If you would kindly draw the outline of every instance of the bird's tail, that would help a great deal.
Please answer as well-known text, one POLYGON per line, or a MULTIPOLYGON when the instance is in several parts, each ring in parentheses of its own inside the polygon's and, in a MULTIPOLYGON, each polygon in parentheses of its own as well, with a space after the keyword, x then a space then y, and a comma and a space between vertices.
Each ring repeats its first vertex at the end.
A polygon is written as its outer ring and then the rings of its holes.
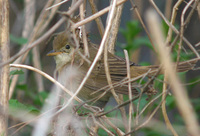
MULTIPOLYGON (((132 78, 142 75, 146 73, 148 77, 149 76, 152 76, 156 74, 158 70, 159 66, 160 65, 151 65, 149 66, 131 66, 131 76, 132 78)), ((179 62, 177 68, 177 72, 183 72, 193 69, 195 65, 197 62, 197 60, 195 59, 194 59, 187 61, 179 62)), ((159 74, 163 74, 163 73, 162 69, 159 73, 159 74)))

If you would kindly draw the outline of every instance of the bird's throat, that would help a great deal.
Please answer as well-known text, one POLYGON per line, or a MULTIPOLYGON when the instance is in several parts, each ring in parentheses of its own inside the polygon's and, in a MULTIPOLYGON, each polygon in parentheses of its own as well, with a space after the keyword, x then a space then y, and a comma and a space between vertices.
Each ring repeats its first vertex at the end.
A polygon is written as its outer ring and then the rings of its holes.
POLYGON ((71 59, 71 55, 70 55, 67 53, 62 53, 60 54, 55 56, 54 58, 56 62, 56 68, 59 72, 60 70, 61 69, 67 64, 70 63, 71 59))

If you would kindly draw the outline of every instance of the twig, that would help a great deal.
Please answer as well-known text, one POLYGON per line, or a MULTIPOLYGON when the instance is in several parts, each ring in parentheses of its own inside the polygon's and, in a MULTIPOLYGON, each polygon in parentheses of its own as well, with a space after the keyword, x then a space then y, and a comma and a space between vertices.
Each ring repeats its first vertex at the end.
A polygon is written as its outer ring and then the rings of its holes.
MULTIPOLYGON (((113 22, 116 21, 114 17, 116 10, 116 2, 118 1, 114 0, 113 0, 112 4, 113 8, 111 8, 110 12, 109 10, 108 20, 105 33, 103 38, 105 38, 105 43, 104 54, 104 64, 106 76, 109 87, 110 85, 111 92, 113 96, 118 104, 121 104, 123 100, 123 97, 120 98, 120 96, 116 94, 116 93, 113 87, 112 81, 110 76, 108 60, 108 45, 111 45, 107 42, 109 42, 109 38, 108 38, 111 34, 113 37, 115 36, 116 37, 115 33, 114 35, 113 36, 113 32, 111 29, 113 28, 112 25, 113 27, 113 22)), ((127 127, 127 123, 126 112, 124 107, 121 107, 120 110, 122 117, 122 118, 124 125, 126 131, 128 131, 127 127)), ((114 38, 114 39, 110 39, 112 40, 116 39, 114 38)), ((102 43, 103 41, 104 39, 102 39, 102 43)), ((114 46, 111 47, 114 48, 114 46)), ((111 51, 112 50, 110 46, 111 51)), ((113 40, 112 43, 114 42, 113 40)))
MULTIPOLYGON (((109 71, 108 56, 107 52, 109 51, 110 52, 114 54, 114 49, 115 41, 117 37, 117 33, 119 28, 121 13, 122 13, 123 5, 119 5, 118 7, 114 7, 116 8, 114 9, 112 14, 111 10, 108 15, 108 19, 111 18, 112 18, 112 25, 109 24, 109 20, 107 20, 107 25, 110 25, 110 32, 106 39, 107 39, 104 51, 104 64, 107 80, 109 85, 111 89, 111 91, 114 97, 118 104, 121 104, 123 100, 123 95, 119 94, 118 96, 115 92, 112 83, 109 71)), ((120 110, 122 118, 122 119, 124 126, 126 132, 128 132, 128 126, 125 108, 123 107, 121 107, 120 110)), ((116 6, 117 1, 113 0, 110 3, 116 6)))
MULTIPOLYGON (((177 34, 181 33, 173 26, 174 25, 170 23, 165 17, 162 13, 158 8, 154 2, 153 0, 150 0, 150 2, 156 10, 158 13, 163 19, 170 28, 177 34)), ((196 50, 191 44, 184 36, 183 39, 184 41, 194 53, 199 59, 200 57, 200 56, 198 52, 196 50)), ((171 40, 167 40, 165 41, 169 41, 171 40)))
POLYGON ((63 0, 63 1, 56 4, 46 9, 46 10, 50 10, 50 9, 60 5, 70 0, 63 0))
POLYGON ((174 68, 173 70, 173 65, 171 61, 169 56, 169 52, 166 48, 164 43, 164 39, 162 33, 160 29, 161 28, 160 25, 158 18, 155 12, 151 11, 148 11, 147 14, 147 18, 148 24, 150 31, 153 35, 156 42, 158 46, 159 52, 160 57, 163 63, 163 65, 169 77, 169 83, 171 84, 172 88, 172 90, 174 93, 178 107, 184 120, 185 121, 188 132, 192 135, 198 135, 200 132, 199 133, 198 123, 195 117, 195 114, 187 96, 186 91, 181 84, 177 76, 176 75, 174 68))
POLYGON ((165 15, 167 19, 170 19, 171 12, 171 8, 173 3, 172 2, 174 1, 170 0, 166 0, 165 9, 165 15))
POLYGON ((167 74, 165 74, 165 76, 163 85, 163 89, 162 102, 163 100, 162 107, 162 113, 167 127, 172 133, 174 136, 178 136, 177 132, 176 132, 171 123, 168 117, 166 109, 166 99, 165 101, 167 93, 165 92, 167 92, 167 88, 168 84, 166 83, 167 79, 167 74))
MULTIPOLYGON (((178 0, 174 7, 173 8, 172 14, 171 17, 171 22, 170 20, 171 25, 174 25, 175 20, 177 13, 178 8, 180 5, 184 0, 178 0)), ((170 26, 169 28, 166 41, 167 43, 168 44, 169 44, 172 38, 172 29, 170 26)))
MULTIPOLYGON (((77 23, 73 26, 71 27, 75 28, 79 28, 78 27, 83 25, 99 17, 109 11, 111 7, 109 6, 110 7, 104 8, 104 9, 89 17, 85 19, 84 20, 77 23)), ((127 1, 128 0, 121 0, 119 1, 118 1, 116 5, 118 6, 119 5, 127 1)))
POLYGON ((159 104, 154 110, 147 120, 145 120, 145 122, 140 125, 133 130, 128 133, 127 132, 124 136, 128 135, 135 132, 136 131, 141 128, 145 126, 152 118, 158 110, 160 107, 163 101, 162 100, 159 104))
MULTIPOLYGON (((163 93, 161 93, 158 95, 153 99, 149 102, 147 103, 149 104, 146 104, 139 114, 138 117, 139 118, 142 114, 148 107, 150 105, 155 101, 162 96, 163 93)), ((167 95, 167 92, 163 92, 166 93, 167 95)), ((165 96, 166 96, 166 95, 165 94, 165 96)), ((163 100, 162 99, 162 101, 163 101, 163 100)))
MULTIPOLYGON (((119 97, 118 96, 114 90, 112 82, 110 75, 108 60, 108 45, 107 43, 109 34, 110 34, 109 32, 111 28, 111 23, 113 22, 114 18, 114 12, 116 8, 116 0, 113 3, 113 7, 111 11, 110 12, 110 17, 107 19, 109 19, 108 23, 106 27, 106 31, 107 30, 104 36, 105 37, 103 37, 105 41, 103 44, 104 44, 104 62, 105 72, 108 84, 110 86, 111 90, 112 93, 114 97, 118 104, 120 103, 119 97)), ((103 39, 102 40, 103 43, 103 39)))
MULTIPOLYGON (((65 22, 66 18, 64 17, 62 17, 57 23, 42 36, 32 43, 30 44, 26 47, 20 50, 17 54, 12 57, 6 62, 0 64, 0 68, 1 67, 13 61, 23 54, 25 53, 40 43, 49 37, 61 24, 65 22)), ((69 16, 70 15, 74 12, 76 11, 76 10, 80 5, 83 1, 84 0, 79 0, 78 2, 74 4, 74 6, 69 9, 66 14, 69 16)))
MULTIPOLYGON (((124 52, 126 60, 127 74, 128 81, 129 80, 131 79, 130 71, 130 67, 128 54, 127 50, 124 50, 124 52)), ((128 128, 128 132, 131 131, 132 123, 132 118, 133 106, 132 101, 129 106, 129 119, 128 128)), ((132 97, 131 82, 129 82, 128 85, 129 96, 129 100, 133 99, 132 98, 132 97)))
POLYGON ((7 61, 3 63, 0 64, 0 68, 1 67, 13 61, 28 51, 40 43, 46 39, 60 26, 65 20, 64 16, 63 18, 62 18, 50 29, 42 36, 32 43, 30 44, 26 47, 20 50, 17 54, 12 57, 7 61))
MULTIPOLYGON (((8 117, 8 99, 9 94, 8 90, 9 86, 9 67, 10 66, 6 65, 2 68, 0 68, 0 117, 0 135, 5 135, 5 136, 9 133, 7 133, 8 117)), ((10 56, 9 55, 9 46, 10 42, 9 37, 9 4, 8 0, 0 0, 0 39, 0 62, 3 63, 7 62, 10 56)))
POLYGON ((142 19, 142 18, 139 12, 137 6, 132 2, 134 1, 130 0, 133 10, 134 9, 139 20, 147 35, 155 51, 157 52, 157 49, 156 49, 153 41, 151 36, 150 36, 149 32, 146 27, 143 20, 142 19))
POLYGON ((97 116, 95 117, 99 117, 107 114, 118 109, 119 108, 124 106, 135 100, 139 98, 140 95, 138 95, 136 96, 130 100, 128 100, 119 105, 116 106, 112 109, 106 112, 95 115, 97 116))
MULTIPOLYGON (((25 0, 25 20, 24 31, 23 29, 22 36, 25 38, 30 39, 33 37, 30 37, 34 24, 35 18, 36 7, 35 6, 35 0, 25 0)), ((32 51, 33 53, 33 63, 34 67, 39 68, 37 69, 41 69, 40 59, 40 55, 36 45, 35 49, 34 47, 32 51)), ((34 73, 39 92, 44 91, 44 86, 42 78, 39 74, 34 73)))
POLYGON ((197 8, 199 18, 200 20, 200 3, 199 1, 197 8))
MULTIPOLYGON (((84 52, 85 54, 83 55, 89 57, 90 55, 89 54, 88 43, 86 31, 85 26, 84 24, 82 27, 81 25, 81 32, 80 32, 82 35, 81 39, 82 38, 83 39, 84 47, 84 52)), ((84 7, 84 3, 80 5, 80 16, 81 20, 84 20, 84 15, 85 17, 84 13, 85 9, 84 7)))
POLYGON ((115 136, 111 131, 104 126, 98 122, 96 120, 95 124, 96 124, 107 132, 109 135, 114 136, 115 136))
POLYGON ((121 130, 110 121, 106 116, 105 116, 100 117, 104 120, 103 121, 110 125, 116 132, 118 136, 120 136, 124 135, 124 132, 121 130))
MULTIPOLYGON (((101 36, 102 38, 105 30, 104 29, 104 27, 102 21, 100 17, 96 18, 95 20, 97 24, 98 29, 101 36)), ((94 2, 94 0, 89 0, 89 1, 92 11, 93 14, 97 13, 97 8, 94 2)))
MULTIPOLYGON (((48 1, 44 7, 37 20, 35 27, 33 28, 33 32, 32 32, 30 37, 29 38, 29 44, 33 42, 42 34, 44 30, 46 30, 47 27, 54 15, 57 8, 54 8, 48 12, 45 10, 48 6, 53 4, 53 1, 56 2, 60 1, 61 0, 50 0, 52 1, 48 1)), ((11 83, 9 91, 9 99, 11 98, 14 91, 14 89, 16 85, 19 75, 15 75, 12 80, 11 83)), ((23 63, 27 57, 28 53, 27 51, 25 54, 17 59, 13 62, 14 64, 23 63)), ((27 46, 26 44, 23 46, 27 46)))
MULTIPOLYGON (((115 10, 115 16, 112 23, 111 30, 110 30, 111 32, 108 38, 108 43, 107 41, 108 47, 108 51, 114 54, 115 43, 117 38, 118 31, 120 24, 121 20, 121 16, 123 8, 123 4, 122 4, 118 6, 117 6, 115 10)), ((113 2, 113 1, 114 0, 110 1, 113 2)))
POLYGON ((187 10, 194 1, 195 0, 190 0, 190 1, 185 7, 182 13, 181 18, 181 22, 180 35, 180 39, 178 51, 177 58, 177 62, 176 60, 177 65, 178 65, 180 58, 181 49, 183 40, 183 36, 186 23, 185 25, 184 20, 185 14, 187 10))
MULTIPOLYGON (((73 93, 67 89, 60 83, 54 79, 54 78, 42 71, 38 69, 31 66, 19 64, 10 64, 10 67, 22 68, 31 70, 38 73, 39 74, 50 80, 52 82, 59 86, 59 87, 71 96, 73 96, 73 93)), ((83 101, 77 97, 74 97, 74 99, 80 103, 84 102, 83 101)))
MULTIPOLYGON (((84 85, 91 73, 95 65, 99 59, 103 51, 105 44, 107 35, 110 29, 109 25, 111 25, 111 22, 110 22, 112 18, 109 18, 109 24, 106 28, 105 33, 100 46, 96 56, 94 59, 94 60, 91 65, 88 71, 82 81, 75 93, 73 95, 68 101, 57 113, 61 112, 63 110, 71 103, 74 98, 80 91, 84 85)), ((111 11, 113 12, 113 8, 114 8, 112 5, 111 11)))
POLYGON ((33 122, 38 119, 44 116, 46 116, 46 113, 47 115, 50 111, 51 113, 51 110, 54 110, 62 106, 57 106, 59 107, 55 107, 37 116, 32 119, 30 119, 30 120, 19 123, 13 126, 8 128, 8 129, 12 129, 12 128, 20 126, 19 128, 14 131, 11 135, 11 136, 15 134, 24 127, 31 123, 32 122, 33 122))

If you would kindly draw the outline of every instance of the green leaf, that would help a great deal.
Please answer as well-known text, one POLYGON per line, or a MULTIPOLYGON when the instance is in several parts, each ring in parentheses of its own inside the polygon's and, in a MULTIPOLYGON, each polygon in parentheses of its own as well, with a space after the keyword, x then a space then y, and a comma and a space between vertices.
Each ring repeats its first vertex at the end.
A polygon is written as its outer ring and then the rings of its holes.
POLYGON ((21 45, 26 44, 28 41, 28 39, 21 37, 17 37, 11 34, 10 35, 10 40, 15 43, 21 45))
POLYGON ((168 106, 168 108, 173 109, 174 109, 176 105, 174 96, 170 95, 172 96, 168 95, 166 98, 166 106, 168 106))
POLYGON ((16 88, 21 90, 26 91, 28 90, 27 84, 17 84, 16 88))
POLYGON ((126 29, 121 29, 119 30, 127 41, 128 42, 132 41, 141 31, 141 28, 139 26, 139 22, 137 21, 131 21, 126 24, 126 29))
POLYGON ((42 105, 44 104, 45 100, 48 96, 48 93, 44 91, 42 92, 41 92, 37 95, 36 96, 34 99, 34 104, 39 105, 43 106, 42 105))
POLYGON ((25 73, 21 70, 14 70, 10 72, 10 75, 21 75, 25 73))
POLYGON ((24 112, 27 113, 31 112, 38 113, 39 113, 39 110, 33 106, 29 105, 25 105, 21 103, 17 100, 13 99, 9 100, 9 109, 11 113, 15 113, 17 111, 23 111, 24 114, 24 112))

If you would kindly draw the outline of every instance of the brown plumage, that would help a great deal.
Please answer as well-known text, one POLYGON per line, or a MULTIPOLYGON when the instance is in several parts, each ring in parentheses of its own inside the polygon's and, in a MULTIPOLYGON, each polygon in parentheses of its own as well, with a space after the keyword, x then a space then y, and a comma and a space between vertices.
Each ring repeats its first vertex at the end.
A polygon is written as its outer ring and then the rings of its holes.
MULTIPOLYGON (((56 64, 56 68, 59 73, 62 73, 63 69, 71 65, 78 66, 80 70, 78 71, 81 73, 74 81, 78 82, 79 84, 82 80, 85 74, 88 70, 90 65, 86 62, 79 56, 77 52, 74 52, 76 47, 72 39, 69 35, 64 32, 62 32, 54 39, 53 44, 53 51, 47 55, 50 56, 54 56, 55 58, 56 64)), ((105 87, 105 86, 109 86, 108 85, 105 72, 103 55, 99 61, 98 61, 89 78, 84 86, 78 95, 80 98, 86 101, 98 96, 104 92, 104 91, 109 89, 109 87, 105 87), (102 88, 104 87, 105 88, 97 93, 93 93, 96 91, 102 88)), ((125 60, 110 53, 108 53, 108 59, 110 74, 112 81, 112 83, 117 83, 118 86, 115 89, 116 93, 123 94, 128 94, 128 89, 127 84, 119 84, 127 77, 127 73, 126 62, 125 60)), ((130 62, 131 79, 132 78, 136 78, 134 77, 140 76, 148 72, 148 76, 150 76, 154 75, 157 71, 159 66, 155 65, 145 66, 141 66, 137 65, 134 63, 130 62)), ((195 61, 190 62, 192 63, 181 62, 178 66, 178 72, 181 72, 189 70, 194 67, 195 61)), ((89 42, 89 50, 90 56, 88 59, 92 62, 97 53, 98 49, 97 45, 94 44, 89 42)), ((109 90, 105 95, 96 102, 95 105, 102 107, 106 104, 109 98, 112 95, 109 90)), ((138 94, 138 92, 136 89, 137 86, 133 84, 132 89, 133 95, 138 94)), ((78 50, 83 53, 83 49, 81 48, 78 50)), ((158 73, 162 75, 162 72, 158 73)))

